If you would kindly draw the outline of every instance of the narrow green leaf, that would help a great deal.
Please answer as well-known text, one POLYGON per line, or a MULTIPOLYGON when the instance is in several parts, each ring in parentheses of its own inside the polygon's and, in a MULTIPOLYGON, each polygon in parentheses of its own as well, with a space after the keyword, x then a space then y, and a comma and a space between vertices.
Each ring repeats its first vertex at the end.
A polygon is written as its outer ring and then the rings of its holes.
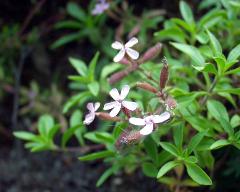
POLYGON ((218 149, 222 147, 230 144, 230 142, 224 139, 220 139, 222 140, 219 140, 213 143, 210 147, 211 150, 218 149))
POLYGON ((153 163, 145 162, 142 164, 142 168, 143 172, 146 176, 155 178, 156 177, 158 172, 157 168, 153 163))
POLYGON ((237 60, 240 56, 240 44, 239 44, 231 50, 227 58, 228 63, 229 62, 237 60))
POLYGON ((98 82, 96 81, 91 82, 93 83, 88 84, 88 87, 90 91, 94 96, 98 96, 100 87, 98 82))
POLYGON ((180 165, 180 163, 176 161, 171 161, 167 163, 161 167, 157 175, 157 178, 159 178, 166 174, 168 172, 175 167, 179 165, 180 165))
POLYGON ((204 69, 204 68, 206 64, 205 65, 205 60, 204 58, 196 47, 190 45, 178 43, 171 43, 173 46, 184 53, 185 53, 193 60, 195 64, 192 66, 196 69, 200 71, 200 70, 204 69))
POLYGON ((196 148, 198 145, 202 140, 205 134, 203 133, 205 132, 200 132, 198 133, 192 137, 189 143, 187 148, 188 150, 188 154, 191 154, 194 149, 196 149, 196 148))
POLYGON ((208 30, 206 30, 209 37, 211 46, 215 55, 215 56, 219 56, 222 52, 222 48, 219 42, 215 36, 208 30))
POLYGON ((207 107, 209 112, 214 118, 220 122, 222 118, 226 120, 227 121, 229 121, 229 117, 226 109, 224 105, 218 101, 214 100, 208 100, 207 103, 207 107))
POLYGON ((187 171, 189 176, 196 182, 202 185, 212 185, 212 182, 210 178, 198 165, 191 163, 186 163, 187 171))
POLYGON ((175 156, 179 156, 179 153, 177 148, 172 144, 168 142, 160 142, 160 144, 162 148, 170 153, 175 156))
POLYGON ((153 162, 157 163, 158 161, 158 154, 157 145, 154 140, 153 140, 151 136, 147 137, 144 141, 144 146, 145 150, 149 156, 150 156, 153 161, 153 162))
POLYGON ((173 130, 173 134, 175 145, 179 148, 177 149, 182 149, 183 135, 183 126, 185 125, 181 124, 179 125, 174 127, 173 130))
POLYGON ((24 140, 31 141, 35 141, 35 140, 37 136, 35 134, 25 131, 15 131, 17 132, 13 132, 13 135, 18 138, 24 140))
POLYGON ((116 172, 117 168, 116 170, 116 166, 115 168, 114 166, 110 168, 105 171, 100 177, 97 182, 96 186, 99 187, 112 175, 116 172))
POLYGON ((67 10, 68 14, 75 18, 80 20, 81 21, 85 21, 86 17, 86 16, 83 9, 82 9, 75 3, 71 2, 67 4, 67 10))
POLYGON ((80 157, 79 156, 79 160, 83 161, 87 161, 99 159, 108 157, 112 157, 116 154, 115 153, 111 151, 106 150, 104 151, 98 152, 87 155, 80 157))
POLYGON ((187 23, 193 25, 195 23, 194 20, 193 14, 191 9, 189 5, 184 1, 180 1, 180 11, 183 18, 187 23))
POLYGON ((54 121, 52 117, 51 116, 46 114, 47 115, 43 115, 39 118, 38 123, 38 127, 39 133, 43 136, 47 137, 51 129, 54 125, 54 121))
POLYGON ((74 58, 69 58, 69 60, 71 64, 77 71, 80 75, 85 76, 87 75, 87 72, 88 70, 86 65, 82 60, 74 58))
POLYGON ((62 137, 61 144, 62 147, 65 147, 70 138, 73 136, 77 129, 80 129, 84 126, 81 124, 77 124, 79 125, 76 125, 67 129, 64 133, 62 137))
POLYGON ((89 76, 90 80, 91 79, 92 82, 95 78, 94 79, 96 65, 99 57, 99 52, 96 52, 95 56, 94 56, 89 65, 89 74, 88 72, 89 76))

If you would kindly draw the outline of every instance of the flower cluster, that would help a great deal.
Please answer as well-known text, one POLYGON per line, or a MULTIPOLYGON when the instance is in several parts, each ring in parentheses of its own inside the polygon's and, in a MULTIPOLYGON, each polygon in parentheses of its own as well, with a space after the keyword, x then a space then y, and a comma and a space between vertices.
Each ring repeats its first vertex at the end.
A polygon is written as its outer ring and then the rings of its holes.
MULTIPOLYGON (((168 77, 167 63, 165 63, 160 75, 160 92, 158 89, 147 83, 137 83, 137 87, 144 89, 154 94, 159 97, 165 98, 165 104, 166 108, 164 112, 157 111, 151 114, 147 113, 148 115, 141 113, 140 109, 137 110, 138 106, 136 102, 126 100, 127 96, 129 93, 130 89, 129 85, 124 85, 120 92, 115 88, 111 89, 109 93, 113 101, 107 103, 103 105, 103 110, 110 110, 109 114, 101 112, 97 112, 100 106, 100 103, 88 103, 86 108, 90 111, 85 117, 84 124, 88 125, 93 122, 96 116, 106 120, 119 121, 127 121, 129 124, 142 127, 139 131, 132 131, 131 125, 127 127, 125 132, 122 135, 119 141, 125 143, 129 143, 126 141, 133 141, 137 139, 150 134, 157 128, 157 124, 161 124, 166 122, 171 119, 172 114, 170 111, 175 107, 176 103, 174 103, 175 100, 167 96, 162 92, 166 84, 168 77), (126 119, 122 119, 116 116, 122 111, 127 117, 126 119), (137 115, 139 117, 133 117, 137 115)), ((114 58, 114 62, 119 62, 124 59, 128 60, 130 64, 135 64, 138 62, 132 61, 139 59, 139 53, 131 48, 133 46, 138 43, 138 38, 133 37, 125 44, 116 41, 111 45, 115 49, 120 50, 118 54, 114 58)), ((140 57, 140 61, 143 61, 154 56, 154 52, 159 52, 159 45, 157 45, 147 51, 141 59, 140 57)))

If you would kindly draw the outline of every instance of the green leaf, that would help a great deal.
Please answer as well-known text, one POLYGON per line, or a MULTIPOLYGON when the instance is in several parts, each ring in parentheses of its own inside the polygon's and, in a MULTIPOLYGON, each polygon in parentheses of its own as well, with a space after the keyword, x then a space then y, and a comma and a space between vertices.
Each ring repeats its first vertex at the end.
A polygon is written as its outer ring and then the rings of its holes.
POLYGON ((95 77, 94 79, 95 68, 99 57, 99 52, 97 52, 91 61, 89 65, 89 74, 88 72, 89 78, 92 80, 90 81, 94 81, 95 77))
POLYGON ((37 136, 37 135, 34 134, 26 131, 15 131, 17 132, 13 132, 13 135, 18 138, 23 140, 30 141, 35 141, 37 136))
POLYGON ((100 87, 98 82, 96 81, 91 82, 93 83, 88 84, 88 87, 90 91, 94 96, 98 96, 100 87))
POLYGON ((168 142, 160 142, 161 147, 168 152, 175 156, 179 156, 179 152, 177 148, 172 144, 168 142))
POLYGON ((157 175, 157 178, 159 178, 166 174, 168 172, 175 167, 179 165, 180 165, 180 163, 176 161, 171 161, 167 163, 161 167, 157 175))
POLYGON ((116 154, 115 153, 111 151, 106 150, 104 151, 98 152, 87 155, 80 157, 79 156, 79 160, 83 161, 87 161, 99 159, 108 157, 112 157, 116 154))
POLYGON ((99 187, 112 175, 117 171, 117 167, 115 166, 114 166, 110 168, 105 171, 98 180, 96 184, 97 187, 99 187))
POLYGON ((233 69, 226 72, 225 74, 227 75, 240 73, 240 67, 233 69))
POLYGON ((183 126, 185 125, 181 124, 179 125, 174 127, 173 130, 173 136, 175 145, 177 146, 180 151, 182 149, 183 135, 183 126))
POLYGON ((69 58, 69 60, 71 64, 77 71, 80 75, 85 76, 87 75, 87 72, 88 70, 86 65, 82 60, 74 58, 69 58))
POLYGON ((217 73, 218 73, 216 68, 215 67, 212 63, 206 63, 205 67, 200 71, 210 73, 217 75, 217 73))
POLYGON ((212 185, 212 182, 210 178, 198 165, 191 163, 186 163, 187 171, 189 176, 196 182, 202 185, 212 185))
POLYGON ((83 10, 84 9, 82 9, 75 3, 71 2, 67 4, 67 10, 68 14, 75 18, 81 20, 79 21, 84 21, 86 20, 86 16, 83 10))
POLYGON ((195 64, 193 66, 195 69, 200 70, 204 69, 204 68, 206 64, 205 65, 205 60, 203 56, 201 54, 197 48, 190 45, 178 43, 171 43, 173 46, 184 53, 185 53, 193 60, 195 64))
POLYGON ((54 125, 54 121, 52 117, 49 115, 43 115, 39 118, 38 123, 38 128, 40 135, 45 136, 43 137, 48 137, 48 135, 51 129, 54 125))
POLYGON ((60 127, 60 125, 54 125, 50 130, 48 135, 48 139, 53 140, 53 139, 60 127))
POLYGON ((158 154, 157 145, 154 141, 150 135, 149 137, 147 137, 144 141, 144 146, 145 150, 149 156, 150 156, 154 163, 157 163, 158 161, 158 154))
POLYGON ((205 28, 206 29, 210 28, 219 23, 219 21, 221 21, 224 19, 222 18, 227 18, 227 15, 225 10, 219 10, 215 9, 213 10, 208 12, 208 13, 201 17, 200 21, 198 23, 198 28, 201 29, 205 28))
POLYGON ((109 143, 113 144, 115 140, 113 136, 107 132, 96 132, 95 136, 104 143, 109 143))
POLYGON ((240 124, 240 116, 236 114, 231 118, 231 119, 230 123, 233 128, 238 127, 240 124))
POLYGON ((180 1, 180 11, 183 18, 187 23, 193 25, 195 23, 194 20, 193 14, 191 9, 189 5, 184 1, 180 1))
POLYGON ((219 56, 221 57, 214 57, 214 59, 217 64, 218 68, 220 72, 221 75, 223 71, 224 73, 225 68, 226 60, 224 56, 219 56))
POLYGON ((83 35, 83 33, 81 32, 75 32, 77 33, 72 33, 68 35, 66 35, 62 37, 56 41, 51 45, 51 49, 55 49, 62 46, 66 44, 74 41, 80 39, 83 35))
POLYGON ((171 28, 165 29, 158 32, 154 33, 154 37, 155 36, 157 40, 172 40, 176 41, 180 43, 185 43, 186 41, 186 37, 184 33, 177 27, 173 27, 171 28))
POLYGON ((110 64, 105 66, 104 67, 101 72, 101 79, 105 79, 106 78, 111 74, 116 71, 122 68, 122 64, 116 63, 112 63, 114 64, 110 64))
POLYGON ((91 82, 89 78, 87 77, 89 76, 81 76, 75 75, 72 75, 68 76, 68 80, 69 79, 73 81, 80 82, 82 84, 87 84, 91 82))
POLYGON ((72 114, 70 118, 70 127, 72 127, 78 125, 82 123, 82 112, 79 110, 75 110, 72 114))
POLYGON ((211 150, 218 149, 222 147, 230 144, 230 142, 224 139, 220 139, 222 140, 219 140, 213 143, 210 147, 211 150))
POLYGON ((236 95, 240 95, 240 88, 234 88, 230 89, 226 88, 227 89, 218 89, 215 91, 228 93, 236 95))
POLYGON ((230 62, 237 60, 240 56, 240 44, 239 44, 231 50, 227 58, 227 61, 230 62))
POLYGON ((220 122, 221 120, 222 119, 226 119, 224 120, 229 121, 229 117, 226 109, 224 105, 218 101, 214 100, 208 100, 207 103, 207 107, 209 112, 214 118, 220 122))
POLYGON ((142 164, 142 168, 143 172, 146 176, 155 178, 156 177, 158 172, 156 166, 152 163, 145 162, 142 164))
POLYGON ((71 97, 65 104, 63 108, 63 113, 65 113, 69 111, 69 109, 76 105, 77 105, 80 100, 83 100, 92 96, 92 94, 88 91, 84 91, 86 92, 82 92, 76 95, 71 97))
POLYGON ((84 126, 81 124, 77 124, 79 125, 76 125, 67 129, 64 133, 62 137, 61 144, 62 147, 65 147, 70 138, 73 136, 77 129, 80 129, 84 126))
POLYGON ((191 154, 194 149, 196 149, 196 148, 198 145, 202 140, 205 134, 203 133, 205 132, 200 132, 198 133, 192 137, 189 143, 187 148, 188 150, 188 154, 191 154))
POLYGON ((59 29, 65 28, 70 29, 80 29, 84 25, 79 22, 74 20, 65 20, 67 21, 63 21, 57 22, 54 26, 54 28, 59 29))
POLYGON ((222 53, 222 48, 219 42, 215 36, 208 30, 206 30, 209 37, 211 46, 215 55, 216 56, 220 56, 218 55, 222 53))

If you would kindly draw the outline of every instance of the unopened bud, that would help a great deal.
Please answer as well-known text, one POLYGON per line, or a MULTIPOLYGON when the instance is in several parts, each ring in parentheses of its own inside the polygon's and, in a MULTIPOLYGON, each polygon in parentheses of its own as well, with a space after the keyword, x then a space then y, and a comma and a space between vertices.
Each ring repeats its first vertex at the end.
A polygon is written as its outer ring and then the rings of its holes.
POLYGON ((160 90, 163 90, 165 87, 168 80, 168 72, 169 74, 168 69, 168 64, 166 58, 164 58, 163 61, 163 67, 160 74, 160 90))
POLYGON ((139 61, 139 63, 143 63, 150 60, 154 59, 161 51, 162 49, 162 45, 161 43, 157 43, 157 44, 146 51, 143 56, 139 61))
POLYGON ((118 117, 112 117, 107 113, 101 112, 97 112, 96 115, 102 120, 113 121, 117 121, 115 122, 120 121, 122 120, 118 117))
POLYGON ((133 144, 140 140, 143 136, 144 135, 141 135, 139 131, 132 131, 128 128, 129 129, 123 130, 125 131, 121 134, 116 142, 116 144, 115 144, 118 149, 121 149, 119 148, 125 145, 133 144))
POLYGON ((151 85, 145 82, 143 83, 139 82, 135 85, 137 85, 137 87, 147 90, 153 93, 157 93, 158 92, 156 88, 155 88, 151 85))
POLYGON ((125 56, 123 59, 119 61, 120 64, 129 65, 131 65, 131 63, 125 56))
POLYGON ((167 107, 172 110, 173 108, 174 110, 177 106, 177 104, 176 100, 169 96, 168 96, 165 102, 166 102, 167 107))
POLYGON ((140 29, 140 25, 139 24, 137 25, 132 29, 128 35, 128 37, 129 39, 135 36, 139 33, 140 29))

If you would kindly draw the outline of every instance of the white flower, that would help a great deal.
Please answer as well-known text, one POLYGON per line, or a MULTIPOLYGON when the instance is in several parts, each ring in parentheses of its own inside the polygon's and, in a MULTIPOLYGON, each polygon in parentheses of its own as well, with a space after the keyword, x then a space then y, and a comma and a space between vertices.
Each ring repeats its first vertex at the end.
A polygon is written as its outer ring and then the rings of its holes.
POLYGON ((154 126, 154 124, 161 123, 162 123, 170 119, 170 115, 171 116, 169 112, 165 112, 159 115, 152 115, 142 118, 144 119, 140 118, 131 117, 129 120, 130 123, 134 125, 143 126, 145 126, 140 130, 140 134, 143 135, 147 135, 153 132, 154 126))
POLYGON ((110 95, 115 101, 108 103, 105 104, 103 109, 106 110, 112 109, 110 113, 111 118, 112 117, 115 117, 120 111, 122 107, 124 107, 131 111, 134 111, 137 107, 137 103, 129 101, 125 101, 124 99, 125 99, 129 92, 130 88, 128 85, 124 85, 121 91, 121 94, 119 94, 118 90, 116 88, 112 89, 109 93, 110 95))
POLYGON ((138 39, 135 37, 132 38, 124 45, 121 43, 117 41, 116 40, 113 44, 112 42, 112 48, 119 50, 120 50, 118 54, 113 58, 114 62, 118 62, 122 60, 124 57, 126 52, 128 56, 135 60, 138 59, 139 55, 139 53, 131 48, 133 46, 138 43, 138 39))
POLYGON ((96 104, 90 103, 87 104, 87 108, 89 111, 89 112, 85 117, 85 119, 83 123, 87 125, 88 125, 94 121, 96 115, 95 111, 96 112, 100 106, 100 103, 98 102, 94 103, 96 104))

